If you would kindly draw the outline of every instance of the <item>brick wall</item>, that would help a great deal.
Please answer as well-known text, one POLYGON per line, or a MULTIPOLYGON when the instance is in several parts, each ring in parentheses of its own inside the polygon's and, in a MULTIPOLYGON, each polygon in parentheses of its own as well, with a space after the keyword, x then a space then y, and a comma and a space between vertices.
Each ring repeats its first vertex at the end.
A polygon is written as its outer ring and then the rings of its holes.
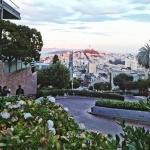
POLYGON ((0 62, 0 86, 2 86, 2 87, 6 85, 7 87, 11 89, 11 95, 15 95, 16 90, 18 87, 18 85, 21 85, 24 90, 25 94, 36 94, 37 90, 37 73, 32 73, 31 68, 31 67, 26 68, 19 70, 16 71, 12 73, 6 74, 8 75, 4 74, 2 66, 2 62, 0 62))

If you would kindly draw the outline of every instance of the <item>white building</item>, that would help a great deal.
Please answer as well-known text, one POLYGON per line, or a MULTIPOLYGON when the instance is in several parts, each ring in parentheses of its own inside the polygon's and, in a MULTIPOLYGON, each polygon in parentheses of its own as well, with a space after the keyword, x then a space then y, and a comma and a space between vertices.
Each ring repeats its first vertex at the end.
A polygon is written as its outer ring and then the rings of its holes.
POLYGON ((137 58, 131 59, 126 58, 125 61, 125 66, 126 68, 129 67, 132 69, 130 70, 136 70, 134 71, 143 70, 143 68, 142 67, 138 65, 138 61, 135 59, 137 58))
POLYGON ((88 66, 88 73, 96 73, 96 64, 94 63, 89 63, 88 66))

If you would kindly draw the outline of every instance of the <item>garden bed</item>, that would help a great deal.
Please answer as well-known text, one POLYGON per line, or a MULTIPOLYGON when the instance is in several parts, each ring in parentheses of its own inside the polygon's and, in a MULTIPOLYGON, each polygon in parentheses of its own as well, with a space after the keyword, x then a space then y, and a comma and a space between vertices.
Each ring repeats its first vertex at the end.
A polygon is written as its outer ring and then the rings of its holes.
POLYGON ((120 109, 113 108, 101 107, 95 106, 91 108, 91 112, 90 113, 97 115, 111 117, 115 118, 126 119, 138 121, 146 122, 150 123, 150 113, 145 111, 130 110, 120 109))

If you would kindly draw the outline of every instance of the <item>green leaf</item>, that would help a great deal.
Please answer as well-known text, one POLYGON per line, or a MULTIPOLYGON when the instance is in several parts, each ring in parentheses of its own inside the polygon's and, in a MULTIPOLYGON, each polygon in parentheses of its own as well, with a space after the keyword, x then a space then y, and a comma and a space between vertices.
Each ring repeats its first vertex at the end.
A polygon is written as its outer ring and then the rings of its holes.
POLYGON ((108 143, 108 149, 113 150, 117 150, 117 147, 113 145, 109 140, 108 143))
POLYGON ((69 141, 66 136, 61 136, 61 139, 63 139, 68 142, 69 142, 69 141))
POLYGON ((56 146, 57 150, 60 150, 60 143, 58 142, 56 142, 56 146))
POLYGON ((3 147, 8 146, 4 143, 0 143, 0 147, 3 147))

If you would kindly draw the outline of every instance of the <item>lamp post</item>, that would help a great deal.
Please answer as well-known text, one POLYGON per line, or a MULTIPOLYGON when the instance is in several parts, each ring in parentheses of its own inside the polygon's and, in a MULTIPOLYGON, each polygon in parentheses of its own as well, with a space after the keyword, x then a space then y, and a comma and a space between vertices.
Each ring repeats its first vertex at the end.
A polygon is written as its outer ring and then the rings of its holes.
POLYGON ((72 80, 72 84, 71 82, 72 86, 72 91, 73 89, 73 77, 72 80))

